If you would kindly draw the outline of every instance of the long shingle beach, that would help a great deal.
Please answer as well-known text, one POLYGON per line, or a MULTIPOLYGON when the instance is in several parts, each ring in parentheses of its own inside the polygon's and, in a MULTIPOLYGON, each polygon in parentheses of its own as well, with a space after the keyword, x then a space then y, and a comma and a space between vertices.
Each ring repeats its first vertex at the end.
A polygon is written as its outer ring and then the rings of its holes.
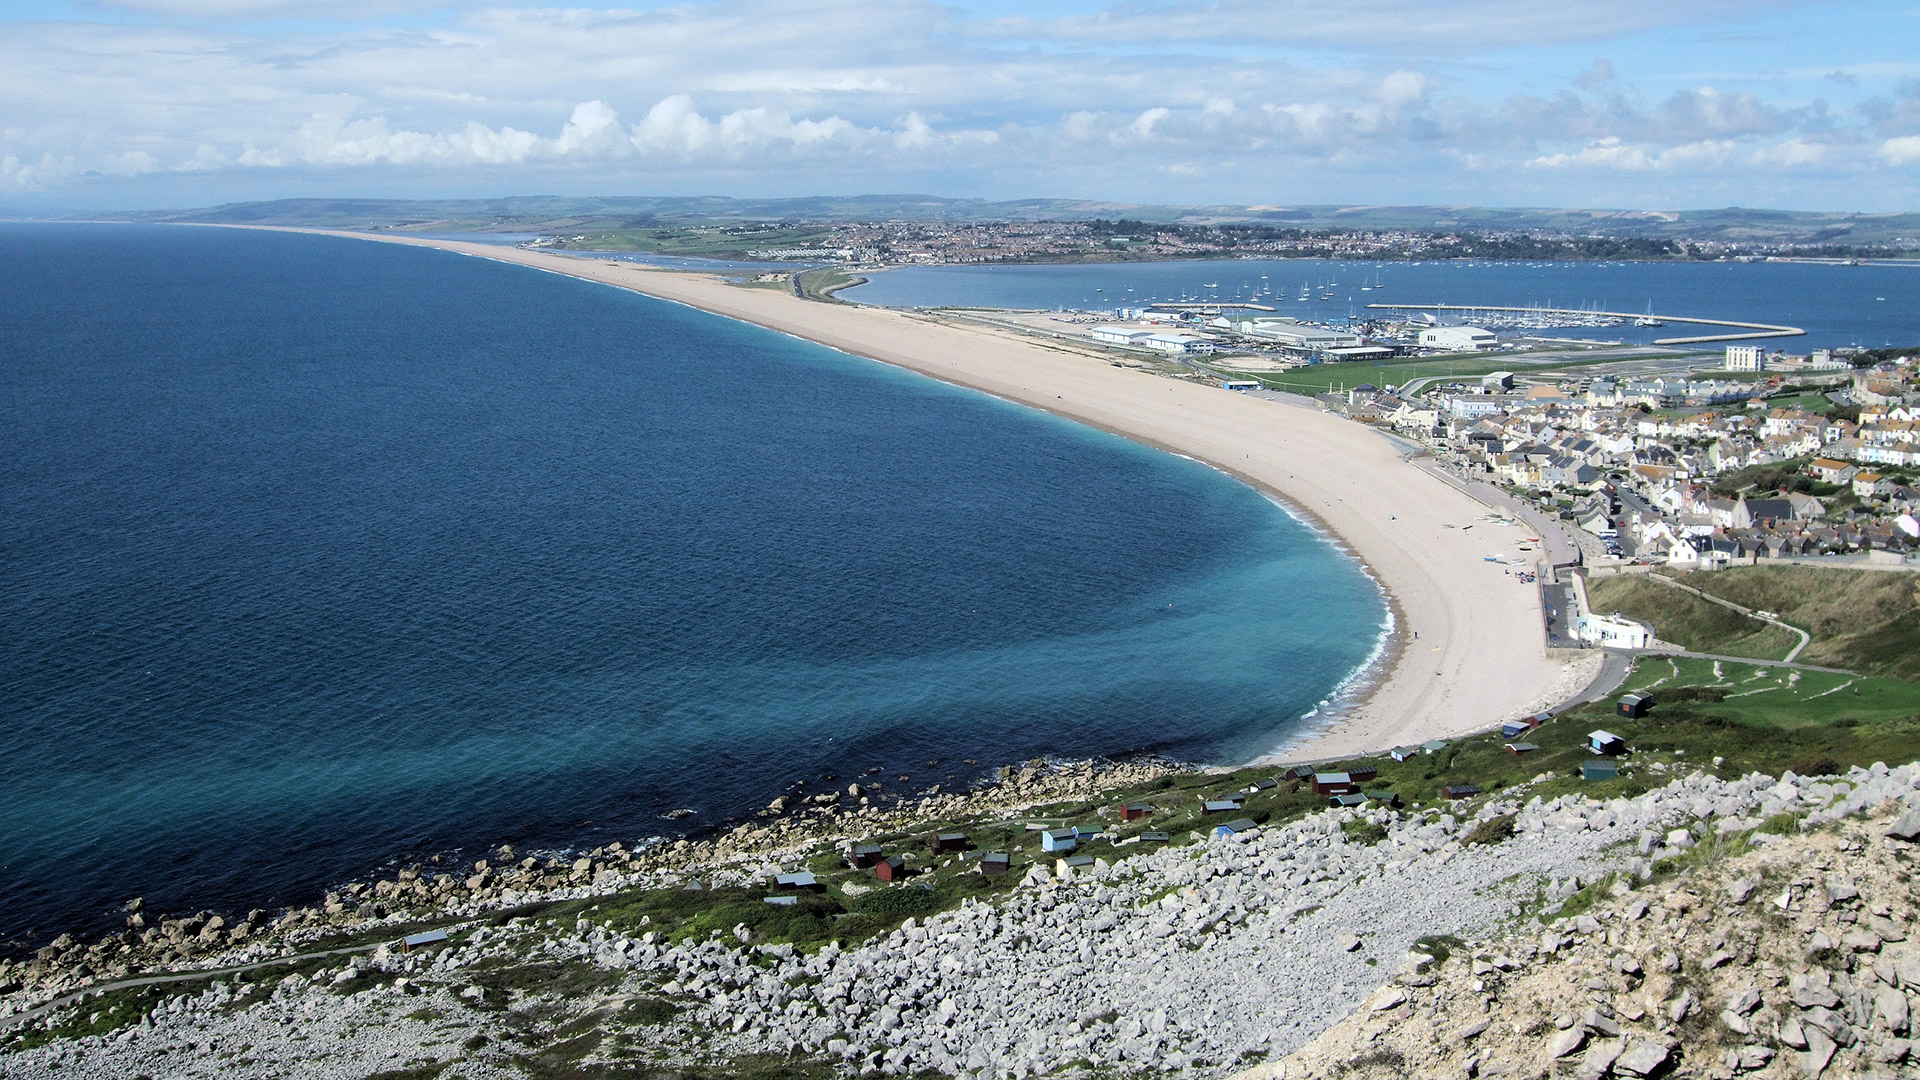
POLYGON ((1325 759, 1465 733, 1564 700, 1588 683, 1594 663, 1549 658, 1545 649, 1538 592, 1483 557, 1511 544, 1512 533, 1477 527, 1489 508, 1404 456, 1400 448, 1361 425, 1322 412, 1128 369, 1014 334, 905 311, 807 301, 781 291, 734 286, 715 276, 486 244, 427 238, 334 233, 338 235, 426 246, 614 285, 789 334, 1034 407, 1212 464, 1275 496, 1331 533, 1367 566, 1389 594, 1397 627, 1370 685, 1319 730, 1277 751, 1275 760, 1325 759))

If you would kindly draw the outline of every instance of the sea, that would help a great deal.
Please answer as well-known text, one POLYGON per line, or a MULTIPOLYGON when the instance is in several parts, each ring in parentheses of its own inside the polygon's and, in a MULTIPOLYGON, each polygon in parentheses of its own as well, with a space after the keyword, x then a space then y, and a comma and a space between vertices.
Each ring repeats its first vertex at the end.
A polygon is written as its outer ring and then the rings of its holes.
POLYGON ((0 903, 0 941, 17 948, 118 927, 121 902, 139 895, 153 912, 239 911, 315 901, 326 887, 433 854, 476 854, 498 844, 555 852, 722 827, 779 797, 880 781, 891 795, 970 784, 1002 762, 1147 754, 1215 764, 1243 761, 1313 725, 1379 648, 1388 615, 1379 587, 1339 545, 1250 488, 1204 465, 1029 409, 796 339, 594 283, 434 250, 308 235, 181 225, 0 225, 0 903))
MULTIPOLYGON (((1920 263, 1847 265, 1785 262, 1624 262, 1243 260, 1237 259, 1124 263, 909 266, 867 274, 869 282, 836 294, 842 299, 875 305, 905 307, 993 307, 1037 310, 1110 311, 1157 301, 1253 302, 1306 322, 1347 325, 1399 314, 1373 305, 1427 305, 1551 307, 1754 322, 1803 328, 1807 334, 1752 342, 1791 352, 1854 346, 1868 348, 1920 346, 1920 263)), ((1664 338, 1735 331, 1675 322, 1662 327, 1582 326, 1536 331, 1544 336, 1645 344, 1664 338)), ((1459 322, 1473 315, 1425 308, 1443 322, 1459 322)))

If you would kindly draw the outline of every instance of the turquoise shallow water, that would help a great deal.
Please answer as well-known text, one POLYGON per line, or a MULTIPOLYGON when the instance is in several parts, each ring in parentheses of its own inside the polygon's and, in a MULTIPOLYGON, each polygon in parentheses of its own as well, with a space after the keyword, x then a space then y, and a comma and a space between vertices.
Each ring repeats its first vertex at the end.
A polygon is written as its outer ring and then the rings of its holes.
POLYGON ((1233 761, 1273 744, 1355 671, 1376 645, 1385 611, 1377 589, 1352 561, 1252 490, 1206 467, 1042 414, 761 330, 581 281, 426 250, 318 237, 166 227, 0 226, 0 731, 0 939, 16 944, 110 923, 119 900, 138 894, 163 911, 304 902, 324 886, 400 858, 496 843, 562 847, 720 824, 803 782, 815 789, 875 766, 914 777, 899 789, 965 782, 1003 760, 1148 752, 1233 761))

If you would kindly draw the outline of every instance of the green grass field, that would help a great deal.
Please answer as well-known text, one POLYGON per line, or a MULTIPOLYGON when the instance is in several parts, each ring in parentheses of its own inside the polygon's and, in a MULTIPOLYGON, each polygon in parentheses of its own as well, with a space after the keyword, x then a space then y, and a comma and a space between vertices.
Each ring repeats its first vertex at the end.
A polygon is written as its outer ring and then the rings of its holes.
POLYGON ((1791 729, 1824 726, 1841 723, 1869 724, 1901 720, 1920 715, 1920 683, 1881 677, 1804 671, 1685 658, 1644 658, 1625 688, 1649 691, 1659 701, 1663 691, 1709 690, 1702 699, 1687 703, 1692 711, 1749 726, 1791 729))
POLYGON ((1306 394, 1329 393, 1329 383, 1337 390, 1369 383, 1379 387, 1400 386, 1412 380, 1430 377, 1476 381, 1482 376, 1497 371, 1510 370, 1529 375, 1552 375, 1563 370, 1616 362, 1610 359, 1574 360, 1543 367, 1526 367, 1521 357, 1507 354, 1495 356, 1478 355, 1449 359, 1408 358, 1371 363, 1345 363, 1317 364, 1284 372, 1239 372, 1231 369, 1231 358, 1223 358, 1215 365, 1236 377, 1259 381, 1270 388, 1306 394))
POLYGON ((590 229, 577 234, 585 238, 556 245, 565 249, 592 251, 638 251, 660 254, 723 258, 743 258, 748 250, 816 246, 831 235, 831 230, 823 227, 803 226, 762 227, 752 226, 690 226, 674 227, 590 229))
POLYGON ((1907 679, 1920 679, 1920 578, 1906 573, 1791 565, 1761 566, 1684 574, 1675 580, 1745 607, 1775 612, 1782 620, 1808 631, 1814 639, 1800 659, 1806 662, 1907 679))
POLYGON ((1766 659, 1783 659, 1798 639, 1789 632, 1636 574, 1591 580, 1587 588, 1591 608, 1599 613, 1615 612, 1653 625, 1659 637, 1693 651, 1766 659))

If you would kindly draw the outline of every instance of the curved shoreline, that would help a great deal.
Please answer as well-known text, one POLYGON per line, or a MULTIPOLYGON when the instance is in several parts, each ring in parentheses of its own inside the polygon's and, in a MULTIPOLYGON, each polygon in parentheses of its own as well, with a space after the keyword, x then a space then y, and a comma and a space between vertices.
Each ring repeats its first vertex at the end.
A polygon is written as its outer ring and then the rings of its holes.
POLYGON ((1259 760, 1328 759, 1467 733, 1557 699, 1578 675, 1546 654, 1538 593, 1482 559, 1495 531, 1468 532, 1490 508, 1428 473, 1367 428, 1324 413, 1114 366, 1103 360, 983 327, 950 323, 917 312, 801 300, 782 290, 737 287, 708 274, 661 270, 632 263, 458 241, 313 229, 273 229, 427 247, 611 285, 752 324, 1025 405, 1209 464, 1268 495, 1338 539, 1380 585, 1394 621, 1374 668, 1380 673, 1330 724, 1259 760))

